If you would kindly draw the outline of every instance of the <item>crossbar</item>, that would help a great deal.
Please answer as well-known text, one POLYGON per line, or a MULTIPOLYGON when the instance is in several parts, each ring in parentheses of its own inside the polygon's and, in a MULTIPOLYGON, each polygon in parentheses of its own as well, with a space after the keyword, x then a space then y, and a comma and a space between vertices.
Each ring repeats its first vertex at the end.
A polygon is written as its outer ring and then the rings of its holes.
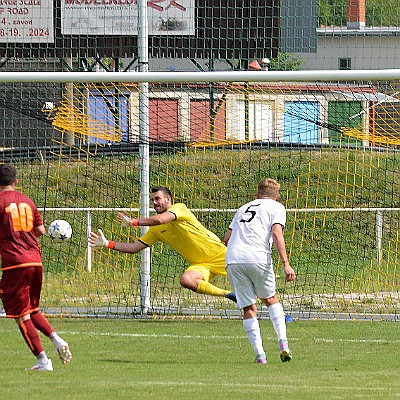
POLYGON ((345 70, 293 71, 235 71, 201 72, 47 72, 0 72, 0 82, 4 83, 9 82, 50 82, 61 83, 80 82, 84 83, 113 82, 147 82, 151 83, 190 82, 223 82, 227 81, 240 82, 272 82, 283 81, 287 82, 294 81, 312 82, 319 81, 359 81, 382 80, 400 80, 400 69, 385 69, 383 70, 345 70))

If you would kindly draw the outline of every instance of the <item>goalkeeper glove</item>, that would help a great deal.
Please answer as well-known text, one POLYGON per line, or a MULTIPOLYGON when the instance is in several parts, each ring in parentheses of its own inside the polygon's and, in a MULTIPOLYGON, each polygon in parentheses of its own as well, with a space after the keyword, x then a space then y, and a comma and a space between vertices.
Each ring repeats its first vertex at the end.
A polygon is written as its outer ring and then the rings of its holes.
POLYGON ((116 246, 114 241, 109 241, 105 236, 101 229, 98 229, 98 234, 91 232, 89 238, 89 242, 91 246, 96 247, 106 247, 112 249, 116 246))
POLYGON ((133 219, 121 212, 119 212, 117 217, 117 221, 119 221, 124 227, 135 226, 139 226, 139 219, 133 219))

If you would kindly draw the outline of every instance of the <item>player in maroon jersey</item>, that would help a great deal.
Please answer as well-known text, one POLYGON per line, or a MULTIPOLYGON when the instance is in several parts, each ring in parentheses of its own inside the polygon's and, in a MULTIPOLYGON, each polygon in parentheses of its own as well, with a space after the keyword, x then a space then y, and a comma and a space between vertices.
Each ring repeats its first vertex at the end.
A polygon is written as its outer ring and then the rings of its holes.
POLYGON ((42 286, 42 259, 37 238, 46 233, 41 217, 33 200, 15 189, 17 183, 16 170, 11 164, 0 164, 0 249, 2 276, 0 283, 0 295, 7 318, 14 318, 18 324, 21 332, 32 353, 37 357, 37 363, 30 370, 53 371, 52 361, 46 355, 37 330, 50 338, 61 360, 65 364, 71 361, 72 355, 67 343, 59 337, 45 317, 40 311, 39 306, 40 294, 42 286))

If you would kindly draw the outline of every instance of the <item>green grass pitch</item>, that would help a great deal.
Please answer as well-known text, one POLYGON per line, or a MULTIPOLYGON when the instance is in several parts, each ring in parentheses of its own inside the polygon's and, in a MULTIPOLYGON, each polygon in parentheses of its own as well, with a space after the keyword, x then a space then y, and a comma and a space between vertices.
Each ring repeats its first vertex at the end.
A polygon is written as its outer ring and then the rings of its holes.
POLYGON ((1 400, 30 399, 83 399, 87 400, 156 399, 211 399, 215 400, 284 399, 308 400, 347 399, 400 399, 400 386, 399 327, 397 322, 345 321, 298 321, 288 324, 288 334, 294 357, 290 363, 281 363, 274 333, 270 321, 263 319, 260 323, 269 362, 266 366, 253 363, 254 355, 246 337, 240 320, 195 320, 75 319, 51 319, 52 324, 69 343, 74 356, 70 365, 64 366, 57 359, 50 341, 43 336, 43 345, 53 360, 54 372, 24 371, 36 362, 24 342, 14 321, 0 318, 2 364, 0 368, 1 400))

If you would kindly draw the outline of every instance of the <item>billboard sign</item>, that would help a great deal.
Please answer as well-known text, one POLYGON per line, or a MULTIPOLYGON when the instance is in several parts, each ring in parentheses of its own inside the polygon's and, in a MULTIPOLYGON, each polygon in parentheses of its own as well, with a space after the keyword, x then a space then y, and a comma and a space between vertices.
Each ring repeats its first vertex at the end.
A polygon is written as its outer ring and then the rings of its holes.
POLYGON ((54 37, 53 0, 2 0, 0 3, 0 43, 54 43, 54 37))
MULTIPOLYGON (((66 35, 105 35, 109 36, 118 35, 126 36, 137 35, 138 31, 138 11, 137 0, 62 0, 61 34, 66 35)), ((148 25, 148 35, 195 35, 194 16, 195 0, 149 0, 147 3, 148 25)))

